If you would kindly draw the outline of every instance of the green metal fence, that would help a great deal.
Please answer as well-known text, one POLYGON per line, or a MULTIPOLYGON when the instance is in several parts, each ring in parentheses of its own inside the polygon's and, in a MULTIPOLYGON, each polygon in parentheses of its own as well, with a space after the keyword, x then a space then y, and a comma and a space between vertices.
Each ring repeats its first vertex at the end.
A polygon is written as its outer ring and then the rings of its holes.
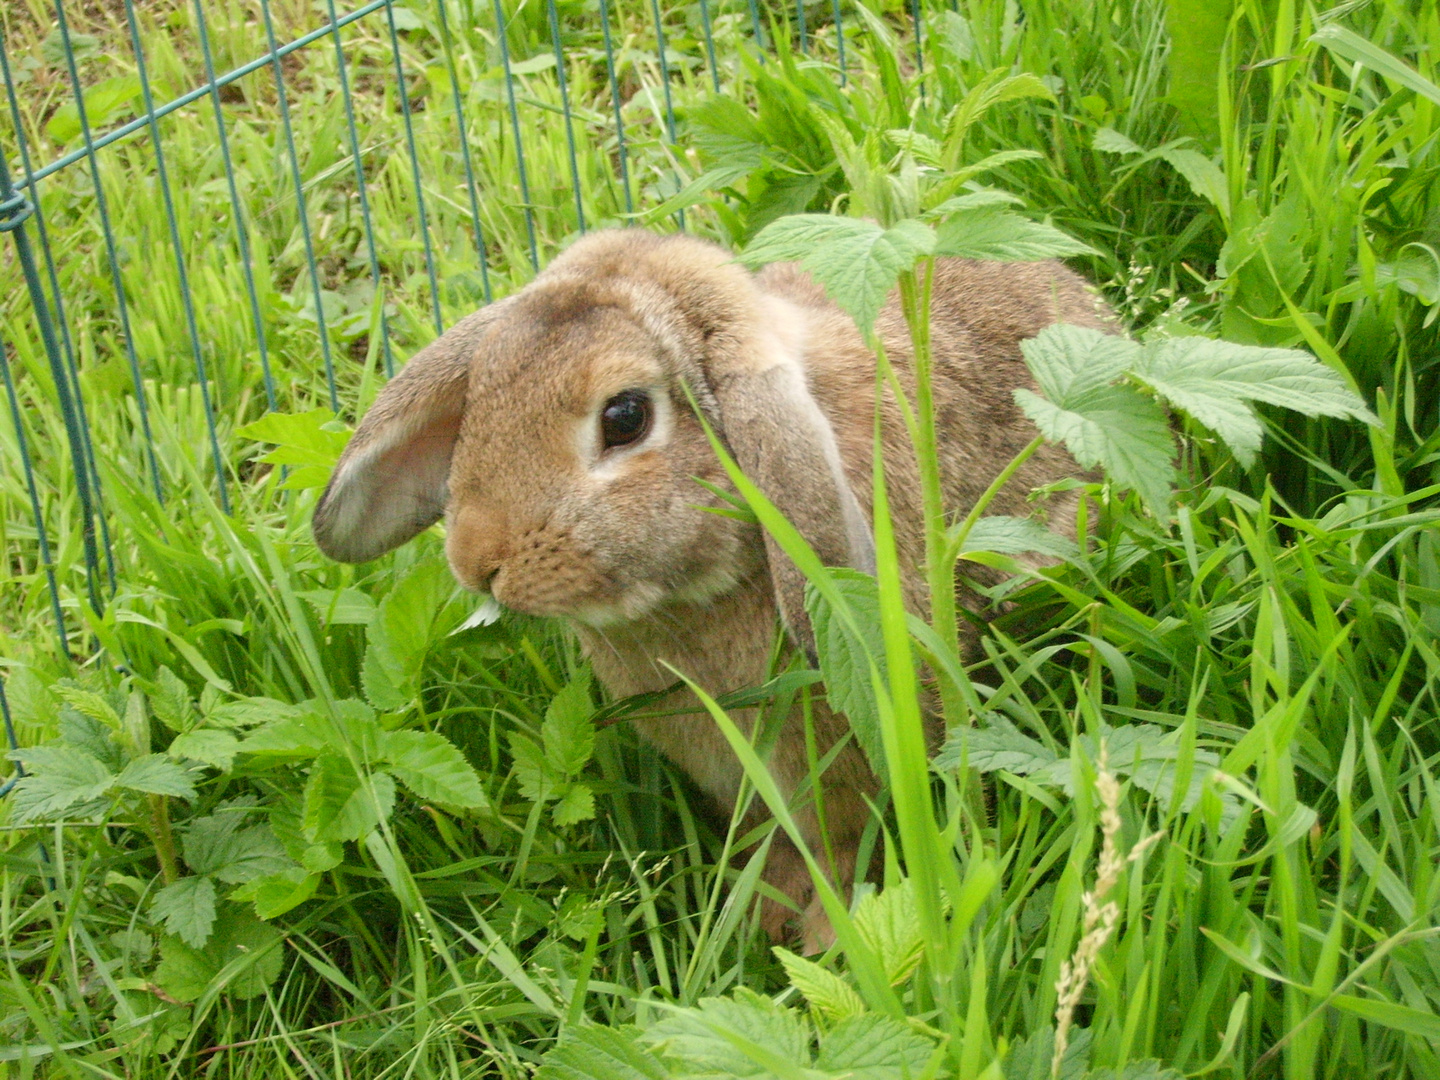
MULTIPOLYGON (((144 493, 163 532, 166 504, 200 483, 228 515, 238 477, 237 419, 269 409, 353 411, 357 385, 385 374, 454 318, 524 283, 561 242, 590 228, 641 221, 694 171, 676 141, 680 103, 733 92, 746 63, 761 64, 777 36, 830 64, 844 86, 846 14, 840 0, 701 0, 681 5, 650 0, 373 0, 357 5, 281 0, 24 0, 0 16, 0 68, 9 123, 0 127, 0 369, 7 397, 0 537, 10 589, 45 607, 62 656, 92 651, 84 609, 101 616, 123 576, 124 538, 111 502, 144 493), (157 425, 189 450, 189 461, 175 461, 157 425)), ((917 66, 922 29, 919 0, 891 13, 913 19, 917 66)), ((666 227, 687 227, 682 208, 666 227)))

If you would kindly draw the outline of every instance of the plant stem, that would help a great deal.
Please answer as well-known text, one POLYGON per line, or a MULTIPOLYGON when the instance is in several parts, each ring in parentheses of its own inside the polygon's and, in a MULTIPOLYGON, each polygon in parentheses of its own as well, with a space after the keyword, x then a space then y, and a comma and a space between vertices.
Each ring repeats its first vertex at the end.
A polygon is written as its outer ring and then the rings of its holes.
POLYGON ((150 834, 155 846, 164 882, 167 886, 178 880, 180 873, 173 834, 168 814, 167 798, 162 795, 150 794, 146 796, 151 822, 150 834))
MULTIPOLYGON (((932 626, 946 647, 959 654, 958 620, 952 561, 946 558, 947 540, 933 391, 933 357, 930 332, 930 313, 935 259, 927 258, 914 270, 901 273, 899 283, 902 307, 911 338, 916 385, 915 427, 913 433, 922 494, 925 529, 925 560, 932 626)), ((967 714, 960 691, 947 678, 939 677, 943 713, 948 722, 956 722, 967 714)))

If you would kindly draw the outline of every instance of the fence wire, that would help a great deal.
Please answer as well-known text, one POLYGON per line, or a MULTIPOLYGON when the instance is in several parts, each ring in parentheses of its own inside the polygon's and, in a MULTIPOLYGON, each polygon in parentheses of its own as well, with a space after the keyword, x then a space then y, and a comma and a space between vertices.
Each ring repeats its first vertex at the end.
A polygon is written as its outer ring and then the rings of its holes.
MULTIPOLYGON (((693 168, 677 145, 677 92, 689 101, 732 93, 747 56, 760 65, 778 33, 833 64, 839 86, 847 80, 842 0, 763 5, 754 0, 598 0, 598 10, 573 0, 373 0, 345 9, 334 0, 159 0, 154 3, 29 0, 0 16, 0 66, 11 130, 0 132, 0 304, 0 367, 7 403, 0 536, 11 596, 36 598, 42 589, 60 656, 83 656, 97 645, 89 636, 123 578, 124 530, 142 522, 163 534, 171 500, 208 498, 229 515, 244 465, 235 418, 279 408, 353 411, 356 393, 462 314, 523 284, 567 237, 597 227, 634 223, 678 191, 693 168), (149 510, 114 514, 113 499, 149 510), (324 385, 304 376, 318 364, 324 385)), ((909 0, 918 36, 920 0, 909 0)))

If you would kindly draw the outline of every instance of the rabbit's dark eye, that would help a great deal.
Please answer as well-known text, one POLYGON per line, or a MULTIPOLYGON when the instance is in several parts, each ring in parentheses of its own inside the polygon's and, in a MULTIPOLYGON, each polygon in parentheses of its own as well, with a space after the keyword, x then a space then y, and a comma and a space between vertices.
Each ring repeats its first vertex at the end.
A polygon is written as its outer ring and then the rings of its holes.
POLYGON ((601 423, 604 448, 608 449, 628 445, 642 439, 650 430, 653 414, 653 406, 649 395, 645 391, 629 390, 617 395, 606 402, 601 414, 601 423))

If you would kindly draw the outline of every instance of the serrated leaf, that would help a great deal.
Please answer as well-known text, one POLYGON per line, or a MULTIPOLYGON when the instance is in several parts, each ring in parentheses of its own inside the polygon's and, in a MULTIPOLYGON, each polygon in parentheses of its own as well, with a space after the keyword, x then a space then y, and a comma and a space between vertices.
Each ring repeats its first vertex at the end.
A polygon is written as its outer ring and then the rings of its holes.
POLYGON ((1230 212, 1229 187, 1224 173, 1215 162, 1198 151, 1181 148, 1166 148, 1159 155, 1184 177, 1195 194, 1211 202, 1228 218, 1230 212))
POLYGON ((521 796, 533 802, 552 795, 560 779, 554 775, 541 747, 527 736, 517 731, 510 731, 508 739, 521 796))
POLYGON ((21 748, 9 755, 25 764, 28 775, 18 780, 11 794, 12 822, 16 824, 55 818, 71 808, 97 799, 108 792, 115 778, 106 766, 88 753, 60 744, 21 748))
POLYGON ((572 1026, 566 1029, 559 1042, 543 1059, 535 1080, 663 1080, 670 1075, 665 1063, 654 1053, 640 1044, 638 1029, 631 1025, 612 1027, 597 1025, 572 1026))
POLYGON ((885 132, 886 138, 896 147, 911 154, 916 160, 928 165, 937 166, 941 164, 943 148, 938 141, 922 133, 907 129, 890 129, 885 132))
POLYGON ((973 770, 983 773, 1002 770, 1021 775, 1035 773, 1054 765, 1061 758, 1041 743, 1018 730, 1015 725, 999 713, 988 713, 982 726, 954 728, 940 751, 933 760, 934 768, 941 770, 958 768, 963 761, 973 770))
POLYGON ((240 748, 240 740, 230 732, 211 729, 196 729, 178 735, 171 743, 166 752, 169 757, 177 759, 191 759, 227 772, 240 748))
POLYGON ((1147 1059, 1142 1061, 1130 1062, 1120 1069, 1108 1068, 1095 1069, 1085 1073, 1085 1080, 1184 1080, 1185 1074, 1173 1068, 1166 1066, 1158 1059, 1147 1059))
POLYGON ((946 199, 923 214, 921 219, 931 222, 937 222, 957 213, 1022 204, 1023 200, 1011 193, 995 189, 985 189, 946 199))
POLYGON ((57 682, 51 688, 55 695, 71 707, 81 714, 103 723, 111 729, 119 729, 121 725, 120 717, 112 705, 100 694, 75 686, 57 682))
POLYGON ((593 792, 586 784, 573 783, 552 809, 552 819, 557 826, 568 826, 583 821, 593 819, 595 815, 593 792))
POLYGON ((719 1077, 757 1077, 773 1075, 771 1070, 735 1042, 745 1043, 786 1063, 809 1064, 811 1033, 803 1017, 794 1010, 780 1006, 767 998, 741 987, 729 998, 703 998, 696 1007, 669 1014, 645 1032, 645 1039, 662 1044, 667 1055, 682 1060, 688 1075, 719 1077))
POLYGON ((868 894, 857 903, 853 916, 857 931, 879 958, 892 985, 899 985, 913 973, 923 955, 923 935, 913 886, 909 878, 879 891, 868 894))
POLYGON ((174 936, 161 941, 162 960, 155 973, 155 980, 168 995, 183 1003, 200 998, 218 979, 225 978, 224 990, 242 1000, 260 996, 279 976, 283 961, 281 934, 272 927, 259 921, 252 913, 235 905, 227 905, 204 949, 195 949, 174 936))
POLYGON ((302 591, 296 594, 310 603, 319 618, 327 625, 368 625, 376 614, 377 605, 368 594, 353 588, 302 591))
POLYGON ((240 745, 240 751, 249 754, 288 757, 310 757, 332 747, 334 740, 332 728, 328 721, 317 713, 307 710, 284 716, 254 730, 240 745))
POLYGON ((188 732, 199 719, 186 684, 167 666, 162 665, 157 671, 154 689, 148 696, 151 709, 157 718, 174 732, 188 732))
POLYGON ((1002 102, 1032 97, 1054 99, 1052 91, 1036 76, 1029 73, 1007 76, 1005 68, 988 72, 965 96, 952 112, 947 121, 946 136, 947 147, 958 147, 968 129, 989 109, 1002 102))
POLYGON ((865 1003, 855 988, 840 975, 820 965, 777 946, 771 950, 782 964, 793 987, 802 994, 811 1007, 832 1021, 860 1015, 865 1012, 865 1003))
POLYGON ((1143 148, 1137 144, 1127 136, 1110 127, 1102 127, 1095 132, 1092 144, 1097 151, 1129 156, 1144 153, 1143 148))
POLYGON ((207 723, 228 728, 250 728, 284 719, 302 716, 308 711, 303 707, 264 697, 249 697, 218 704, 207 712, 205 718, 207 723))
POLYGON ((398 709, 409 703, 418 691, 418 678, 431 642, 445 635, 463 616, 448 603, 455 590, 454 582, 443 560, 419 562, 391 590, 380 603, 367 628, 367 645, 362 674, 366 696, 375 707, 384 711, 398 709))
POLYGON ((265 823, 246 827, 243 807, 233 807, 192 821, 183 838, 183 852, 187 866, 195 873, 211 875, 229 884, 242 884, 255 878, 279 872, 292 865, 281 842, 265 823))
POLYGON ((1139 361, 1140 346, 1121 338, 1085 328, 1056 324, 1021 344, 1023 355, 1045 398, 1020 388, 1013 393, 1017 403, 1047 439, 1063 442, 1083 468, 1102 466, 1121 487, 1135 488, 1155 515, 1168 519, 1170 491, 1175 477, 1174 445, 1165 416, 1156 401, 1127 386, 1111 383, 1139 361))
POLYGON ((292 866, 282 871, 252 879, 231 894, 231 900, 251 902, 258 917, 264 920, 274 919, 313 897, 321 876, 298 866, 292 866))
POLYGON ((1161 396, 1216 432, 1229 446, 1243 465, 1250 465, 1261 444, 1262 428, 1248 401, 1260 401, 1312 416, 1324 416, 1375 421, 1363 402, 1346 385, 1341 376, 1303 351, 1243 345, 1196 336, 1158 341, 1144 350, 1133 374, 1161 396))
POLYGON ((113 730, 100 721, 82 714, 71 708, 64 707, 59 710, 58 728, 59 738, 57 745, 63 745, 86 753, 98 760, 112 772, 118 772, 125 764, 125 755, 115 740, 113 730))
POLYGON ((982 208, 950 216, 938 226, 934 254, 982 260, 1031 261, 1096 253, 1090 246, 1051 226, 1002 209, 982 208))
POLYGON ((151 912, 155 918, 164 922, 167 932, 176 936, 193 948, 199 949, 204 946, 210 935, 216 916, 216 892, 214 882, 207 876, 192 876, 181 878, 157 891, 151 900, 151 912))
POLYGON ((588 762, 593 752, 595 736, 592 718, 594 710, 590 695, 591 676, 588 668, 583 668, 552 700, 547 707, 545 720, 542 725, 542 738, 547 761, 558 774, 572 776, 580 772, 588 762))
POLYGON ((304 793, 303 823, 307 833, 317 842, 341 842, 361 839, 376 827, 382 818, 388 818, 394 803, 394 781, 385 773, 373 773, 366 784, 346 759, 337 754, 326 752, 315 759, 304 793))
POLYGON ((194 783, 190 771, 171 761, 161 754, 150 754, 131 761, 113 780, 114 787, 179 798, 189 801, 195 797, 194 783))
POLYGON ((821 214, 797 214, 774 221, 759 232, 746 248, 740 260, 751 267, 779 261, 799 261, 825 290, 830 299, 850 314, 865 333, 869 331, 890 290, 895 286, 901 272, 913 268, 917 261, 935 250, 935 233, 919 221, 905 220, 886 230, 872 221, 821 214))
MULTIPOLYGON (((963 758, 971 769, 984 773, 1000 770, 1027 777, 1044 786, 1055 787, 1073 798, 1075 790, 1070 750, 1056 752, 1021 732, 1002 714, 987 713, 981 726, 954 729, 932 762, 937 771, 958 768, 963 758)), ((1154 795, 1162 806, 1170 806, 1174 800, 1177 760, 1180 754, 1178 733, 1152 724, 1129 724, 1103 728, 1099 736, 1085 735, 1086 751, 1093 761, 1098 758, 1103 737, 1111 771, 1154 795)), ((1187 789, 1180 800, 1179 809, 1187 813, 1202 799, 1210 774, 1220 767, 1220 757, 1211 750, 1193 750, 1193 769, 1187 789)), ((1224 795, 1221 802, 1226 820, 1232 820, 1241 810, 1234 795, 1224 795)))
POLYGON ((393 731, 385 734, 381 743, 381 756, 393 776, 399 780, 419 798, 465 808, 480 808, 488 805, 486 794, 476 771, 453 744, 439 734, 419 731, 393 731))
POLYGON ((875 579, 858 571, 837 568, 829 571, 835 587, 854 615, 854 622, 864 637, 862 641, 853 635, 843 619, 837 617, 817 590, 807 585, 806 604, 815 637, 817 655, 825 683, 827 699, 831 709, 846 716, 859 744, 877 775, 886 775, 885 755, 878 708, 871 676, 871 663, 879 670, 882 680, 888 678, 884 643, 881 628, 879 594, 875 579))
POLYGON ((822 1038, 815 1065, 818 1070, 859 1080, 908 1080, 922 1075, 935 1050, 935 1043, 895 1019, 878 1013, 866 1013, 842 1020, 822 1038))
POLYGON ((966 535, 962 553, 982 551, 1011 555, 1038 553, 1059 558, 1073 557, 1078 551, 1074 542, 1031 519, 999 515, 979 518, 966 535))

